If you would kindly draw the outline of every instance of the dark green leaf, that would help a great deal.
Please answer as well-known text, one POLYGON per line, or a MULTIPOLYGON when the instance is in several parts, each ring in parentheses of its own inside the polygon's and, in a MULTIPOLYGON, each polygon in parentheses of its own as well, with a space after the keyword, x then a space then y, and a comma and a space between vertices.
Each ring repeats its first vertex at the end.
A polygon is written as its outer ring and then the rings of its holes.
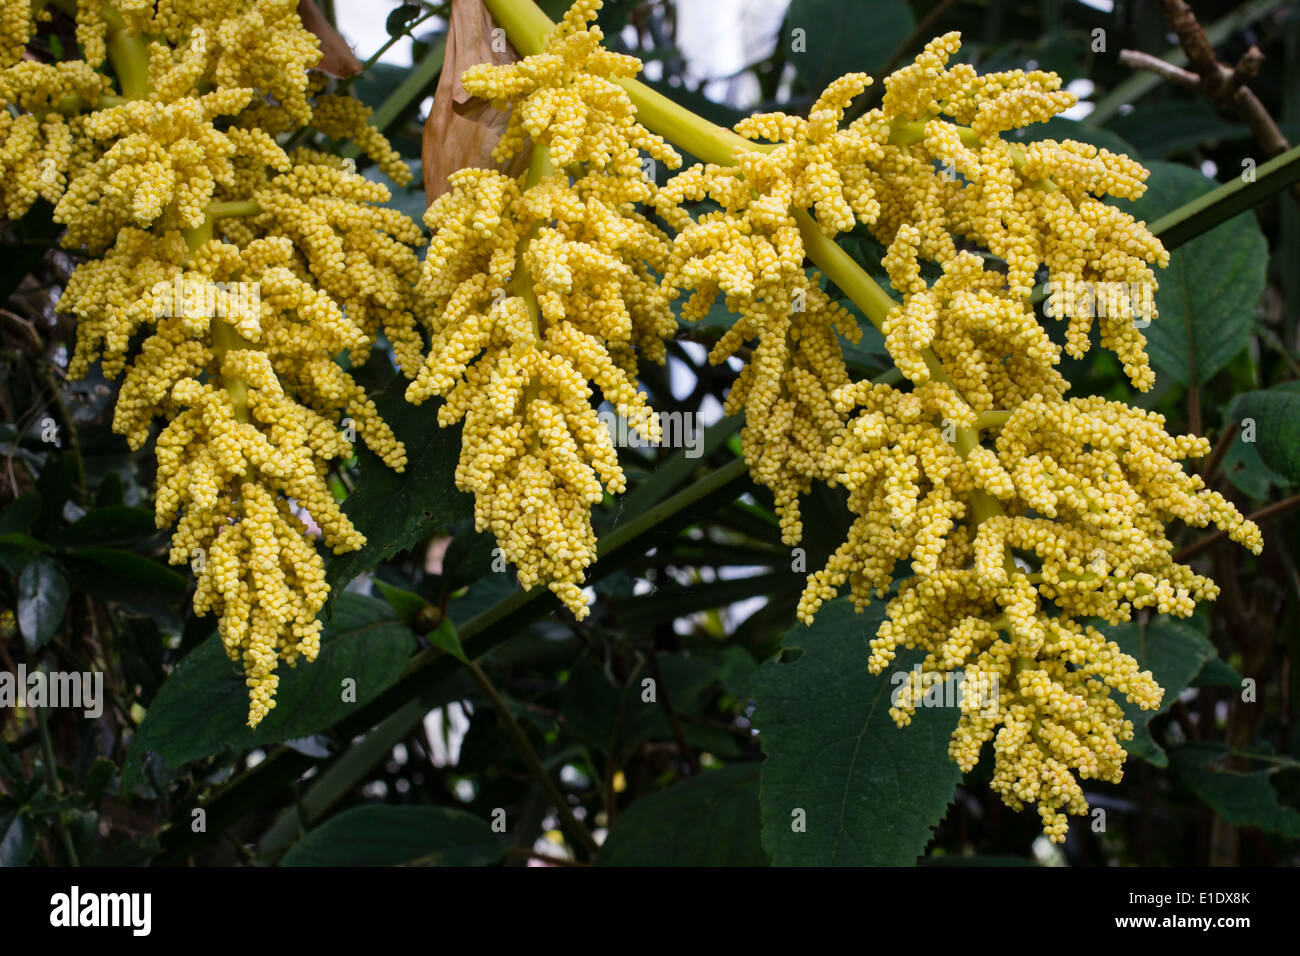
POLYGON ((501 573, 499 574, 484 574, 469 586, 464 594, 453 599, 448 605, 447 616, 453 621, 463 623, 468 621, 521 591, 513 574, 501 573))
MULTIPOLYGON (((608 752, 613 738, 616 753, 625 753, 643 740, 671 740, 674 736, 663 701, 665 693, 677 715, 699 715, 708 690, 720 677, 739 679, 742 673, 736 667, 720 668, 716 657, 660 653, 658 657, 664 688, 656 686, 653 700, 647 700, 650 675, 648 666, 629 676, 624 687, 615 686, 599 665, 589 662, 574 669, 564 687, 562 701, 566 733, 603 753, 608 752)), ((701 732, 716 729, 688 725, 684 730, 688 742, 695 746, 699 743, 716 754, 735 749, 728 746, 725 732, 708 735, 701 732)))
POLYGON ((1233 440, 1233 445, 1248 444, 1245 438, 1253 438, 1263 462, 1292 482, 1300 482, 1300 383, 1289 383, 1273 388, 1244 393, 1234 398, 1229 415, 1243 429, 1233 440))
POLYGON ((247 727, 248 692, 239 665, 229 661, 218 635, 210 637, 182 660, 160 689, 132 743, 123 771, 123 790, 129 790, 141 781, 143 764, 151 751, 172 767, 221 752, 226 746, 239 750, 311 735, 327 728, 379 694, 402 674, 416 641, 410 629, 394 619, 393 611, 381 600, 345 593, 335 603, 332 618, 325 623, 320 653, 315 663, 300 662, 294 669, 280 664, 276 707, 254 730, 247 727), (343 680, 355 680, 355 702, 343 700, 343 680))
POLYGON ((157 836, 151 833, 128 840, 111 849, 103 851, 94 858, 94 865, 100 867, 123 867, 146 866, 158 855, 160 848, 157 836))
POLYGON ((768 863, 760 842, 759 771, 757 763, 743 763, 703 772, 635 802, 616 822, 598 856, 597 864, 619 866, 754 866, 768 863))
POLYGON ((77 545, 100 544, 118 547, 130 542, 148 539, 158 534, 153 511, 149 509, 119 505, 100 508, 91 511, 74 524, 60 531, 56 537, 57 543, 63 545, 77 545))
POLYGON ((70 571, 74 571, 78 587, 108 598, 122 598, 126 592, 145 591, 164 594, 171 599, 183 597, 188 589, 188 582, 185 575, 160 562, 129 551, 113 548, 81 548, 67 552, 63 559, 70 571))
POLYGON ((45 646, 56 632, 64 614, 69 595, 68 581, 60 567, 51 559, 45 556, 37 556, 24 567, 19 577, 18 588, 17 619, 28 653, 33 654, 45 646))
POLYGON ((961 773, 948 757, 949 739, 958 719, 954 708, 919 708, 911 724, 900 730, 889 716, 893 675, 907 672, 922 657, 917 651, 901 655, 888 672, 875 677, 867 671, 868 644, 883 617, 884 603, 878 601, 858 616, 846 598, 823 604, 812 627, 796 624, 782 639, 783 648, 802 648, 803 653, 790 663, 767 662, 760 667, 752 691, 756 704, 753 720, 767 757, 762 772, 763 841, 775 865, 911 865, 921 855, 954 794, 961 773), (807 830, 796 832, 801 816, 807 830))
POLYGON ((396 614, 397 618, 408 625, 414 622, 417 615, 429 605, 427 601, 415 593, 395 587, 384 582, 376 580, 375 585, 396 614))
POLYGON ((284 855, 282 866, 391 866, 417 863, 448 866, 486 866, 501 860, 505 846, 485 821, 466 812, 442 807, 377 805, 356 807, 337 815, 309 832, 284 855))
POLYGON ((20 532, 0 533, 0 566, 13 575, 18 575, 36 553, 49 550, 45 544, 20 532))
POLYGON ((9 782, 17 782, 23 780, 24 776, 22 764, 7 746, 0 738, 0 772, 9 782))
POLYGON ((866 7, 852 0, 793 0, 787 11, 778 42, 783 48, 788 62, 793 64, 804 90, 818 95, 831 81, 846 73, 863 72, 873 75, 886 65, 917 26, 911 10, 905 0, 877 0, 866 7))
POLYGON ((16 810, 0 811, 0 867, 11 867, 24 866, 32 856, 35 846, 35 836, 33 826, 22 813, 16 810))
POLYGON ((373 110, 379 107, 400 84, 410 71, 410 67, 378 62, 356 77, 351 88, 354 95, 373 110))
MULTIPOLYGON (((1252 214, 1243 214, 1194 239, 1172 252, 1169 268, 1157 271, 1158 290, 1155 297, 1159 315, 1145 330, 1152 366, 1182 384, 1195 387, 1206 383, 1247 345, 1255 319, 1257 306, 1266 283, 1268 249, 1266 241, 1252 214)), ((1153 161, 1146 195, 1127 207, 1136 218, 1149 223, 1212 190, 1215 184, 1193 168, 1153 161)))
POLYGON ((42 512, 42 497, 38 491, 28 491, 13 501, 0 517, 0 534, 15 532, 31 532, 42 512))
POLYGON ((1228 754, 1228 749, 1220 744, 1192 743, 1170 751, 1171 769, 1226 822, 1236 826, 1251 826, 1293 838, 1300 837, 1300 812, 1279 803, 1277 793, 1268 782, 1273 770, 1266 769, 1244 772, 1216 768, 1216 764, 1228 754))
POLYGON ((444 619, 438 627, 427 636, 430 643, 464 663, 468 663, 468 658, 461 643, 455 627, 450 619, 444 619))
POLYGON ((403 36, 407 31, 408 24, 419 16, 421 9, 418 4, 404 3, 391 11, 386 20, 386 30, 389 36, 395 38, 403 36))
POLYGON ((43 199, 37 199, 25 217, 19 220, 0 237, 4 242, 0 244, 0 302, 8 300, 10 295, 19 285, 46 253, 49 243, 61 233, 63 227, 53 222, 53 206, 43 199))
POLYGON ((179 609, 189 589, 188 579, 182 574, 161 562, 130 551, 114 548, 86 548, 65 552, 60 559, 78 588, 107 600, 121 603, 143 613, 150 613, 160 619, 160 625, 173 632, 180 630, 179 609))
POLYGON ((434 528, 469 516, 472 499, 454 487, 454 474, 460 448, 460 428, 442 429, 437 424, 437 402, 428 402, 418 407, 404 401, 405 380, 398 375, 376 399, 379 412, 405 446, 408 461, 403 474, 394 472, 365 447, 358 447, 359 468, 356 487, 344 503, 343 509, 368 542, 362 549, 335 557, 329 564, 327 578, 335 594, 354 578, 421 541, 434 528))
POLYGON ((1111 121, 1109 128, 1132 143, 1141 154, 1152 159, 1164 159, 1177 154, 1204 148, 1208 142, 1250 138, 1249 130, 1245 125, 1229 123, 1219 118, 1208 104, 1181 97, 1162 103, 1152 103, 1111 121))
POLYGON ((1241 689, 1243 678, 1235 668, 1220 658, 1217 657, 1206 662, 1205 666, 1192 682, 1191 686, 1199 687, 1212 686, 1225 686, 1241 689))
POLYGON ((1228 450, 1223 458, 1221 468, 1224 475, 1236 487, 1255 500, 1262 501, 1268 499, 1271 489, 1293 483, 1290 479, 1271 468, 1262 458, 1258 441, 1245 441, 1240 434, 1231 439, 1228 450))
MULTIPOLYGON (((1143 670, 1150 670, 1155 680, 1164 690, 1161 712, 1168 709, 1208 661, 1218 659, 1217 651, 1207 638, 1191 624, 1184 621, 1162 616, 1146 622, 1137 621, 1103 629, 1123 650, 1135 659, 1143 670)), ((1162 768, 1168 765, 1168 756, 1150 734, 1149 725, 1156 712, 1144 711, 1117 692, 1112 694, 1134 726, 1135 738, 1124 744, 1126 751, 1162 768)))

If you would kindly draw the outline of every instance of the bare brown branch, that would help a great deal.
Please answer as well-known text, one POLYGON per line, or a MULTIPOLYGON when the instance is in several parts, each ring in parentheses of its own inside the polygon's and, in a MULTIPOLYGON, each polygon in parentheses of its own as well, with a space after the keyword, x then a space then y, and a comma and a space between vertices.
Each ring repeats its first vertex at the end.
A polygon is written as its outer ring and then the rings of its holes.
MULTIPOLYGON (((1184 88, 1197 87, 1214 106, 1232 110, 1247 127, 1268 158, 1290 150, 1290 144, 1262 103, 1245 83, 1259 72, 1264 54, 1253 45, 1232 69, 1219 61, 1207 36, 1190 5, 1184 0, 1160 0, 1162 11, 1188 59, 1189 70, 1182 69, 1156 57, 1136 51, 1122 51, 1121 62, 1133 68, 1148 70, 1184 88)), ((1300 205, 1300 183, 1289 189, 1294 200, 1300 205)))

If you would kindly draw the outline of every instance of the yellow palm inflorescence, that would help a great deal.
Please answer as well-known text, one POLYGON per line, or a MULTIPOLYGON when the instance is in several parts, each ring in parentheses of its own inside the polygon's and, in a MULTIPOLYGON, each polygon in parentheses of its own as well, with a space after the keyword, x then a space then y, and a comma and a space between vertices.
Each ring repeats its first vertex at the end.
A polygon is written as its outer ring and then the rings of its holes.
POLYGON ((422 229, 408 218, 382 206, 390 194, 334 157, 301 147, 288 154, 275 137, 311 125, 333 137, 350 136, 396 180, 410 176, 357 102, 321 92, 321 79, 309 72, 320 57, 319 40, 301 24, 294 0, 77 4, 77 36, 86 58, 49 65, 18 59, 36 24, 31 3, 3 0, 0 13, 6 29, 0 92, 11 109, 1 110, 0 197, 10 217, 24 213, 38 196, 53 204, 65 246, 89 255, 70 278, 57 308, 77 317, 77 344, 68 375, 84 376, 96 361, 107 378, 124 374, 113 426, 139 449, 159 417, 156 515, 159 527, 175 526, 169 559, 196 570, 195 612, 215 612, 226 651, 243 665, 249 690, 249 725, 256 726, 274 705, 277 665, 316 658, 328 588, 317 539, 336 553, 360 548, 366 540, 343 514, 326 481, 331 464, 352 457, 351 434, 359 436, 390 468, 405 468, 405 452, 363 389, 334 359, 343 351, 362 362, 381 330, 391 340, 399 362, 418 363, 422 345, 415 320, 422 229), (117 84, 94 68, 107 63, 117 84))
MULTIPOLYGON (((873 153, 859 197, 869 194, 878 214, 857 216, 888 249, 881 264, 900 300, 872 315, 911 391, 867 383, 842 386, 829 395, 846 419, 822 465, 825 481, 846 487, 854 520, 847 539, 822 569, 810 575, 797 612, 806 623, 846 582, 858 608, 890 591, 895 561, 909 560, 914 575, 901 584, 871 645, 870 670, 882 673, 900 648, 920 648, 927 655, 890 712, 901 726, 911 720, 926 674, 959 672, 998 692, 964 707, 949 752, 965 771, 976 765, 982 746, 992 740, 995 763, 992 787, 1015 809, 1035 802, 1049 837, 1063 841, 1069 814, 1087 811, 1079 779, 1119 780, 1132 727, 1109 694, 1114 689, 1144 709, 1158 707, 1163 692, 1134 660, 1076 617, 1125 622, 1137 608, 1186 617, 1218 591, 1210 580, 1175 562, 1166 527, 1174 518, 1190 526, 1214 525, 1257 554, 1263 546, 1258 528, 1180 463, 1210 453, 1204 438, 1168 436, 1162 416, 1098 398, 1067 398, 1068 384, 1056 369, 1061 351, 1037 320, 1030 298, 1040 268, 1056 283, 1113 283, 1145 292, 1102 312, 1099 335, 1140 390, 1153 384, 1140 325, 1155 318, 1153 265, 1167 265, 1168 254, 1148 229, 1102 198, 1140 196, 1147 172, 1131 159, 1075 142, 1009 143, 1000 134, 1053 116, 1074 103, 1053 74, 1012 72, 979 77, 968 65, 947 66, 960 42, 950 33, 931 42, 916 62, 886 79, 882 105, 849 124, 873 153), (993 268, 971 249, 982 249, 1007 263, 1005 271, 993 268), (926 261, 942 270, 932 282, 922 275, 926 261)), ((1069 315, 1065 351, 1076 357, 1086 352, 1093 314, 1069 315)))
POLYGON ((431 204, 425 219, 433 234, 420 288, 433 305, 427 317, 432 339, 428 357, 406 394, 414 402, 441 395, 440 424, 464 423, 456 485, 474 494, 477 529, 491 531, 524 588, 544 583, 580 619, 589 612, 581 583, 597 552, 589 511, 606 493, 621 494, 626 483, 610 431, 593 407, 593 383, 618 415, 650 442, 660 441, 660 423, 637 385, 637 357, 662 362, 677 324, 657 277, 668 265, 668 237, 635 207, 653 202, 655 182, 642 170, 640 148, 675 166, 678 156, 634 121, 628 95, 607 77, 633 74, 640 62, 600 50, 600 31, 587 25, 599 3, 579 2, 566 14, 544 52, 507 66, 474 66, 463 75, 467 91, 512 109, 510 127, 497 148, 497 158, 508 158, 530 137, 535 143, 532 166, 524 183, 495 172, 468 168, 451 176, 452 189, 431 204))

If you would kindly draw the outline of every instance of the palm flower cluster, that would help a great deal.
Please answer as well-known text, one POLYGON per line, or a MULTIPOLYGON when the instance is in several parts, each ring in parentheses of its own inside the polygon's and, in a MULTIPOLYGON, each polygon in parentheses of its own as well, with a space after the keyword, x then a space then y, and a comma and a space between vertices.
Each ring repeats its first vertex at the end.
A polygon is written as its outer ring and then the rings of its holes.
MULTIPOLYGON (((1061 352, 1038 321, 1029 298, 1040 269, 1057 282, 1155 284, 1153 267, 1168 264, 1168 254, 1145 226, 1103 198, 1140 196, 1147 173, 1134 160, 1076 142, 1010 143, 1001 134, 1053 116, 1074 103, 1053 74, 1017 71, 979 76, 966 64, 948 65, 960 38, 950 33, 931 42, 916 62, 886 79, 882 103, 847 126, 841 148, 869 156, 866 177, 841 178, 840 192, 812 207, 823 231, 851 224, 826 212, 847 205, 888 249, 882 264, 900 301, 875 313, 889 353, 911 389, 855 381, 828 394, 844 421, 821 462, 821 478, 847 489, 854 520, 847 539, 807 584, 798 611, 805 623, 846 583, 858 609, 890 590, 896 560, 912 563, 871 645, 870 669, 880 674, 901 647, 923 649, 927 655, 890 712, 901 726, 911 719, 927 673, 976 675, 1001 689, 996 702, 970 698, 953 736, 949 754, 965 771, 974 767, 986 742, 996 755, 992 787, 1015 809, 1034 802, 1050 838, 1063 841, 1069 814, 1087 811, 1079 779, 1118 780, 1133 727, 1109 693, 1117 690, 1145 710, 1158 706, 1163 692, 1135 661, 1083 620, 1094 617, 1117 624, 1142 607, 1184 617, 1218 592, 1211 581, 1173 560, 1167 524, 1214 525, 1257 554, 1263 545, 1258 528, 1180 463, 1210 453, 1205 438, 1167 435, 1161 415, 1093 397, 1067 398, 1068 384, 1056 369, 1061 352), (921 275, 926 261, 941 268, 933 283, 921 275)), ((1102 316, 1100 342, 1117 354, 1135 387, 1145 390, 1154 382, 1138 321, 1155 319, 1152 295, 1102 316)), ((1069 316, 1065 351, 1078 356, 1088 348, 1091 314, 1069 316)), ((764 134, 788 142, 800 126, 780 117, 761 121, 764 134)))
POLYGON ((315 537, 337 552, 360 548, 365 540, 341 511, 325 480, 332 463, 350 457, 353 432, 392 468, 403 469, 406 454, 363 390, 334 359, 342 351, 362 359, 382 329, 402 361, 415 362, 421 347, 414 316, 422 229, 383 204, 388 189, 362 178, 336 157, 302 147, 287 152, 276 138, 310 126, 334 137, 352 137, 396 180, 411 175, 366 121, 368 109, 355 100, 323 92, 323 77, 310 71, 320 58, 319 40, 302 25, 294 0, 75 4, 76 38, 84 58, 49 64, 22 56, 47 8, 22 0, 2 0, 4 46, 0 48, 0 203, 9 217, 21 216, 38 197, 52 203, 64 246, 84 255, 57 306, 77 318, 77 343, 68 374, 81 377, 97 361, 108 378, 124 374, 113 425, 137 449, 146 444, 159 417, 156 517, 160 527, 174 526, 170 559, 196 569, 195 612, 216 612, 226 651, 246 670, 252 727, 274 706, 278 662, 315 659, 328 587, 315 537))
POLYGON ((681 162, 676 153, 635 121, 627 93, 609 78, 636 74, 640 61, 602 50, 600 31, 587 25, 600 5, 596 0, 578 0, 552 34, 544 52, 506 66, 475 66, 463 74, 464 87, 475 96, 513 108, 509 127, 497 147, 496 158, 505 159, 534 141, 532 166, 522 182, 489 170, 465 169, 451 176, 452 189, 432 203, 424 218, 433 235, 420 286, 433 305, 426 317, 432 340, 427 359, 406 394, 413 403, 443 395, 438 421, 444 425, 464 421, 456 485, 474 494, 477 529, 490 529, 524 587, 545 583, 579 619, 589 611, 581 582, 597 551, 589 510, 608 493, 621 493, 626 485, 611 434, 593 407, 593 383, 618 414, 649 441, 660 440, 660 425, 637 385, 637 356, 661 363, 677 322, 656 276, 669 267, 668 237, 636 208, 654 200, 654 182, 641 168, 640 149, 673 166, 681 162))

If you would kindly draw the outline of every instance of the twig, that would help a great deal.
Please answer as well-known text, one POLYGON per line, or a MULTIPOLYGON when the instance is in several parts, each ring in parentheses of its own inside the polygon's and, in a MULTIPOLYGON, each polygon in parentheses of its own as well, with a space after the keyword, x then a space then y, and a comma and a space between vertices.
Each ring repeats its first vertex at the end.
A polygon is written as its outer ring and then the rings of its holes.
POLYGON ((1246 81, 1257 75, 1264 58, 1263 54, 1257 46, 1252 46, 1243 55, 1231 72, 1230 76, 1226 79, 1220 93, 1225 102, 1231 100, 1244 85, 1246 81))
MULTIPOLYGON (((602 791, 607 827, 613 827, 617 814, 617 802, 615 793, 614 782, 619 767, 617 746, 631 683, 630 679, 622 685, 618 706, 613 723, 606 757, 604 777, 602 783, 602 791)), ((639 670, 639 663, 635 673, 639 670)))
POLYGON ((1208 487, 1213 481, 1231 444, 1232 439, 1238 434, 1239 426, 1235 423, 1228 423, 1213 448, 1210 454, 1205 460, 1200 472, 1203 479, 1208 487))
POLYGON ((341 94, 347 92, 358 77, 363 76, 391 47, 402 39, 408 36, 414 37, 413 30, 434 17, 441 15, 439 9, 435 9, 407 24, 399 34, 392 36, 383 44, 364 62, 358 72, 340 81, 335 90, 336 94, 341 94))
POLYGON ((0 309, 0 319, 6 327, 23 339, 22 348, 30 355, 36 376, 46 392, 63 441, 63 451, 70 456, 75 469, 74 486, 78 503, 85 504, 87 500, 87 485, 84 465, 75 428, 47 354, 45 344, 36 328, 29 322, 16 314, 5 309, 0 309))
POLYGON ((502 725, 531 774, 552 802, 564 828, 589 856, 594 858, 599 850, 599 846, 589 831, 578 821, 566 799, 549 775, 525 734, 513 715, 508 704, 476 662, 469 660, 465 665, 476 682, 495 708, 502 725))
MULTIPOLYGON (((1248 127, 1258 144, 1269 158, 1288 151, 1290 144, 1258 97, 1245 85, 1246 81, 1256 75, 1263 60, 1261 50, 1252 46, 1233 68, 1220 63, 1204 30, 1186 0, 1160 0, 1163 13, 1187 57, 1190 70, 1183 69, 1158 58, 1136 51, 1124 50, 1119 57, 1122 64, 1154 73, 1185 88, 1197 88, 1213 104, 1224 109, 1231 108, 1248 127)), ((1289 190, 1296 202, 1300 205, 1300 183, 1289 190)))
POLYGON ((1200 739, 1200 733, 1194 722, 1190 712, 1182 700, 1175 699, 1170 711, 1188 741, 1196 741, 1200 739))
POLYGON ((1216 94, 1222 82, 1220 75, 1220 65, 1209 40, 1191 8, 1184 0, 1160 0, 1165 18, 1176 35, 1192 69, 1200 78, 1207 96, 1216 94))
POLYGON ((700 767, 696 756, 686 740, 678 717, 671 704, 667 686, 664 681, 655 650, 652 644, 649 648, 648 658, 652 675, 655 681, 657 695, 663 706, 680 754, 687 764, 693 776, 699 774, 700 767))
POLYGON ((1126 49, 1119 54, 1119 65, 1134 69, 1145 70, 1184 88, 1195 89, 1200 87, 1200 78, 1194 73, 1161 58, 1142 51, 1126 49))
MULTIPOLYGON (((61 797, 62 789, 57 776, 54 754, 44 705, 33 707, 40 735, 42 754, 45 770, 46 786, 55 798, 61 797)), ((55 824, 71 866, 79 866, 78 857, 65 822, 61 808, 55 815, 55 824)))
POLYGON ((1287 365, 1294 378, 1300 379, 1300 365, 1292 355, 1286 343, 1271 329, 1266 326, 1258 325, 1256 329, 1256 334, 1271 346, 1287 365))

